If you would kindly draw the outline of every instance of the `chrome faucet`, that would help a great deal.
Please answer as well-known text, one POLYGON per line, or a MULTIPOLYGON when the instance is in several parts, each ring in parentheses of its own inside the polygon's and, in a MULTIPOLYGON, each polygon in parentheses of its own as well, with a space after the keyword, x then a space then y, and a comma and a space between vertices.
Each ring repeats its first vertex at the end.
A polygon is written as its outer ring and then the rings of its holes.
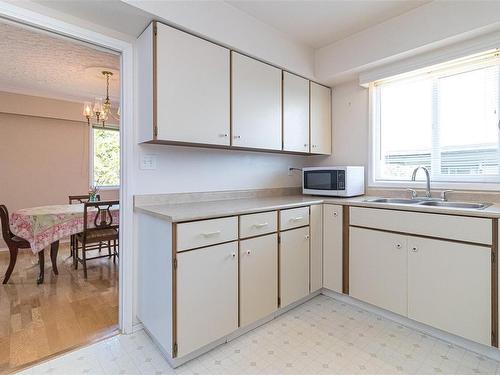
POLYGON ((412 174, 412 181, 415 181, 416 179, 416 175, 419 169, 423 169, 426 175, 426 181, 427 185, 426 192, 426 196, 427 198, 431 198, 430 179, 430 175, 429 171, 426 167, 422 166, 418 166, 420 167, 415 168, 412 174))

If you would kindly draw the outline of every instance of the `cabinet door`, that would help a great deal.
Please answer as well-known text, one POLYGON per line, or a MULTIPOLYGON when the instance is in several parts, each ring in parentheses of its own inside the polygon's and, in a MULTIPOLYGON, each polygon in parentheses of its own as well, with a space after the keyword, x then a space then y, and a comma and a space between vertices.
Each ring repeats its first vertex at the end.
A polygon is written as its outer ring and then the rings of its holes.
POLYGON ((471 245, 447 241, 410 237, 408 243, 408 314, 409 318, 486 345, 491 345, 491 248, 482 246, 471 245))
POLYGON ((332 131, 331 108, 331 89, 315 83, 311 81, 310 92, 310 107, 311 145, 310 153, 321 154, 331 154, 332 131))
POLYGON ((343 207, 338 205, 329 205, 325 204, 323 208, 323 285, 324 287, 337 292, 342 293, 343 279, 343 249, 342 245, 343 241, 343 222, 342 217, 343 211, 343 207))
POLYGON ((220 145, 229 145, 230 121, 230 50, 162 24, 158 22, 157 41, 157 119, 158 129, 157 140, 163 140, 220 145))
POLYGON ((238 247, 237 242, 228 243, 185 252, 177 254, 177 287, 176 291, 177 299, 177 334, 178 356, 183 356, 230 333, 238 328, 238 247))
POLYGON ((278 249, 277 234, 273 234, 240 241, 240 327, 249 324, 267 316, 278 309, 278 249))
POLYGON ((317 291, 323 287, 323 216, 323 205, 312 205, 310 208, 310 230, 311 234, 310 243, 310 292, 317 291))
POLYGON ((309 236, 309 227, 304 227, 279 233, 281 237, 280 250, 280 289, 281 307, 286 306, 308 295, 309 293, 309 247, 310 243, 309 236))
POLYGON ((290 151, 305 152, 309 152, 309 80, 303 78, 287 72, 283 72, 283 150, 290 151))
POLYGON ((349 294, 353 297, 377 306, 405 316, 407 315, 407 240, 406 236, 372 230, 350 227, 349 289, 349 294))
POLYGON ((282 146, 281 99, 281 92, 282 70, 240 54, 232 52, 232 133, 233 137, 232 144, 236 146, 252 148, 281 150, 282 146))

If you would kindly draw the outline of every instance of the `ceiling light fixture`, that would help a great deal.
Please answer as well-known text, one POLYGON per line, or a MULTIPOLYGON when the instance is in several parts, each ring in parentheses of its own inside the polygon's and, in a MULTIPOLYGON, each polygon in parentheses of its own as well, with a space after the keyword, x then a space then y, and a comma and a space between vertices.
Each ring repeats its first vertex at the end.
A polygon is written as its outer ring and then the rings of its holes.
POLYGON ((95 98, 93 104, 90 102, 85 102, 83 108, 83 115, 86 117, 88 125, 95 122, 105 128, 106 121, 111 117, 114 119, 119 121, 120 115, 120 109, 119 107, 115 115, 114 113, 113 115, 111 102, 109 96, 109 79, 113 76, 113 72, 104 70, 100 73, 106 78, 106 96, 103 103, 103 98, 97 97, 95 98))

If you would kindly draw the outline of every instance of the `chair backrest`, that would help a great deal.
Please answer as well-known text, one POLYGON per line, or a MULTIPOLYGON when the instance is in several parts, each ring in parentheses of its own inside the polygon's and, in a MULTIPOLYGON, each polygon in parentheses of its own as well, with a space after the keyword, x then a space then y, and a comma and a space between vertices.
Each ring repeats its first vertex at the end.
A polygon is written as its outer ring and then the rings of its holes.
POLYGON ((119 200, 113 201, 89 202, 84 203, 84 228, 83 235, 85 236, 89 234, 90 232, 105 229, 118 229, 119 225, 113 218, 112 211, 119 209, 119 200))
POLYGON ((0 204, 0 218, 2 230, 2 235, 5 242, 8 243, 13 236, 13 235, 10 230, 9 215, 8 210, 6 206, 2 204, 1 206, 0 204))
MULTIPOLYGON (((68 196, 69 202, 69 204, 80 204, 84 203, 89 202, 90 199, 90 195, 88 194, 86 195, 72 195, 68 196)), ((97 201, 100 201, 100 196, 98 193, 96 196, 97 201)))

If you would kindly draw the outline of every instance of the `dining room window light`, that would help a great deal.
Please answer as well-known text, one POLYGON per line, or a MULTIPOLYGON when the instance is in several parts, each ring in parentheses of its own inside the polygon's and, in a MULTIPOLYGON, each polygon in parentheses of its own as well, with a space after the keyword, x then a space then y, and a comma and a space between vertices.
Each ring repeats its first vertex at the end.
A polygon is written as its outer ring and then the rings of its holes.
POLYGON ((93 175, 92 182, 92 186, 105 187, 118 187, 120 184, 120 135, 118 129, 109 127, 104 128, 96 126, 92 128, 92 147, 93 151, 92 164, 93 175))
MULTIPOLYGON (((458 183, 476 184, 481 183, 500 183, 499 111, 500 69, 499 49, 434 66, 370 84, 372 99, 372 184, 396 183, 400 181, 408 182, 414 169, 419 166, 426 166, 431 173, 432 180, 451 185, 458 183)), ((423 173, 416 175, 421 179, 425 178, 423 173)))

